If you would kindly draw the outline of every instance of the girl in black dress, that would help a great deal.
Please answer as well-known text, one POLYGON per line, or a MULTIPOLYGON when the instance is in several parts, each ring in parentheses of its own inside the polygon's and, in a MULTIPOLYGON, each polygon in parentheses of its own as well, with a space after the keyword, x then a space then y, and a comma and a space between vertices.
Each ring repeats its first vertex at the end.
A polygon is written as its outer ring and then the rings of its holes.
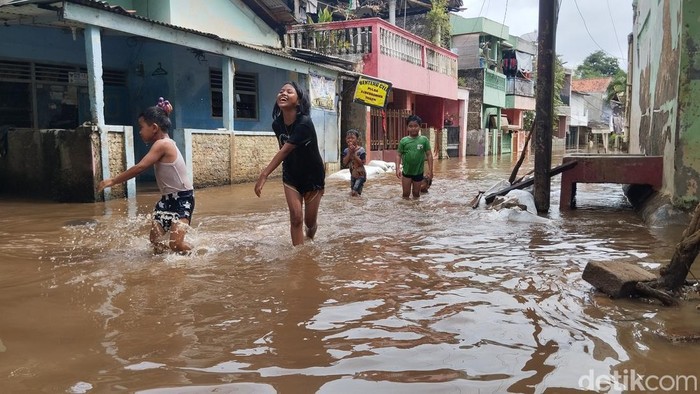
POLYGON ((260 175, 255 185, 255 193, 259 197, 268 176, 282 163, 283 180, 285 196, 290 212, 290 229, 293 246, 304 244, 304 223, 306 227, 306 237, 313 239, 317 229, 317 217, 321 198, 324 192, 325 168, 319 150, 316 132, 310 116, 310 100, 305 91, 295 82, 286 82, 278 93, 272 115, 273 119, 272 127, 277 137, 280 149, 260 175))

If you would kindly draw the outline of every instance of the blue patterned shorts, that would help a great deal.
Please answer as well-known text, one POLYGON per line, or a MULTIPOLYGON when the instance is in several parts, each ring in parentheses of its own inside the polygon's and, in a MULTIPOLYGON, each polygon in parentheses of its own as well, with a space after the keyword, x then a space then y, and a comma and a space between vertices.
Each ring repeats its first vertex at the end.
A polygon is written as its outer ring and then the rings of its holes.
POLYGON ((186 218, 190 223, 195 205, 194 194, 192 190, 163 195, 155 206, 153 220, 160 224, 165 231, 170 231, 173 223, 186 218))

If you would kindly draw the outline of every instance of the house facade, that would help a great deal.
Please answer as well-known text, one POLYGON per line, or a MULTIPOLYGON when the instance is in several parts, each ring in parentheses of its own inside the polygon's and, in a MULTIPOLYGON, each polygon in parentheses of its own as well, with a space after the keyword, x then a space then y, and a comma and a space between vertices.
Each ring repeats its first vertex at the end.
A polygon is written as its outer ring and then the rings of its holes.
POLYGON ((638 0, 633 3, 634 16, 631 49, 632 57, 629 72, 631 76, 629 147, 630 153, 664 156, 663 189, 678 206, 692 207, 700 198, 698 183, 700 172, 700 108, 697 99, 700 95, 700 87, 697 66, 700 62, 700 54, 697 49, 700 38, 700 26, 697 22, 697 17, 700 13, 700 3, 690 0, 638 0))
POLYGON ((566 150, 583 151, 588 150, 589 144, 591 140, 590 130, 588 126, 588 108, 586 104, 586 99, 585 94, 574 91, 572 91, 570 97, 568 128, 566 136, 566 150))
POLYGON ((351 61, 356 65, 356 71, 391 84, 391 88, 385 108, 371 108, 353 102, 354 81, 347 81, 343 86, 341 95, 343 120, 341 129, 345 131, 352 128, 364 131, 364 138, 371 158, 394 162, 399 141, 405 134, 405 120, 411 114, 416 114, 423 119, 422 129, 432 135, 434 147, 446 149, 447 136, 438 132, 450 122, 460 123, 458 119, 449 115, 458 114, 467 103, 459 99, 457 84, 457 56, 451 52, 380 18, 365 18, 352 20, 292 26, 286 33, 285 47, 295 50, 316 52, 351 61))
MULTIPOLYGON (((587 124, 583 129, 577 128, 579 146, 583 143, 587 142, 590 149, 596 152, 600 151, 607 152, 612 148, 609 143, 611 134, 620 134, 622 129, 615 130, 615 123, 619 124, 622 120, 615 122, 614 118, 620 116, 614 112, 611 102, 607 98, 607 89, 612 80, 611 77, 580 79, 572 81, 572 93, 577 94, 577 100, 583 104, 584 111, 587 115, 587 124), (587 136, 583 142, 581 139, 587 136)), ((574 125, 570 125, 569 130, 570 134, 574 125)), ((570 136, 566 140, 572 140, 570 136)))
POLYGON ((535 44, 522 38, 509 35, 509 27, 485 18, 465 18, 451 14, 452 46, 459 56, 458 63, 459 77, 465 81, 470 92, 469 113, 466 133, 467 155, 485 155, 510 154, 522 148, 524 121, 524 113, 535 109, 534 83, 532 78, 534 67, 535 44))
MULTIPOLYGON (((296 57, 283 50, 278 32, 291 15, 288 11, 275 19, 267 13, 260 17, 244 3, 219 0, 196 2, 181 0, 148 1, 144 0, 102 2, 89 0, 37 1, 8 1, 0 7, 0 19, 5 20, 0 30, 0 129, 5 147, 0 157, 1 191, 14 191, 23 194, 41 194, 41 181, 54 175, 47 173, 48 166, 79 166, 66 160, 68 154, 51 150, 48 146, 82 127, 87 129, 85 146, 94 151, 91 164, 93 177, 79 186, 85 191, 75 200, 86 201, 103 198, 94 194, 94 184, 128 167, 145 155, 147 148, 140 140, 136 124, 136 115, 163 96, 174 104, 172 135, 184 155, 196 187, 220 185, 254 180, 278 148, 271 126, 271 114, 277 92, 285 81, 294 80, 307 87, 316 104, 311 108, 322 155, 330 171, 339 168, 339 107, 334 93, 340 90, 342 78, 353 78, 354 73, 338 66, 320 64, 296 57), (45 156, 43 165, 27 165, 23 157, 45 156)), ((134 195, 137 182, 151 182, 154 174, 147 172, 123 186, 114 187, 104 198, 134 195)))

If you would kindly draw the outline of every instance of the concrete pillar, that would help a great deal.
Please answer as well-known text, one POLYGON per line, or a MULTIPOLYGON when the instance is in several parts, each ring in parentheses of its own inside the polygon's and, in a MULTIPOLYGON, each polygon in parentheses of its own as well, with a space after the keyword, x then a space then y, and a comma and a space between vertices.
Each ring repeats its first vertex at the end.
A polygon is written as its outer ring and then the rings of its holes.
POLYGON ((390 0, 389 3, 389 21, 392 25, 396 25, 396 0, 390 0))
POLYGON ((222 116, 223 120, 223 128, 233 132, 234 128, 235 106, 236 104, 234 96, 235 65, 233 61, 230 57, 224 57, 222 60, 222 98, 223 112, 222 116))

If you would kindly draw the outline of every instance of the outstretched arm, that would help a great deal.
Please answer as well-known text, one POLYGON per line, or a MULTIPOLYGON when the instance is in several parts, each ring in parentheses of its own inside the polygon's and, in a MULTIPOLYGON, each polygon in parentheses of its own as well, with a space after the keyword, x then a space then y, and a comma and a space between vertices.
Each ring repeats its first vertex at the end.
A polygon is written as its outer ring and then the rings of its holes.
POLYGON ((267 178, 283 161, 296 146, 293 144, 285 143, 279 151, 277 152, 268 165, 261 173, 255 185, 254 190, 256 195, 260 197, 262 190, 267 178))
POLYGON ((106 188, 122 183, 136 176, 160 160, 166 153, 166 146, 161 139, 155 143, 146 155, 139 162, 125 171, 112 178, 109 178, 101 181, 98 186, 97 191, 100 192, 106 188))

